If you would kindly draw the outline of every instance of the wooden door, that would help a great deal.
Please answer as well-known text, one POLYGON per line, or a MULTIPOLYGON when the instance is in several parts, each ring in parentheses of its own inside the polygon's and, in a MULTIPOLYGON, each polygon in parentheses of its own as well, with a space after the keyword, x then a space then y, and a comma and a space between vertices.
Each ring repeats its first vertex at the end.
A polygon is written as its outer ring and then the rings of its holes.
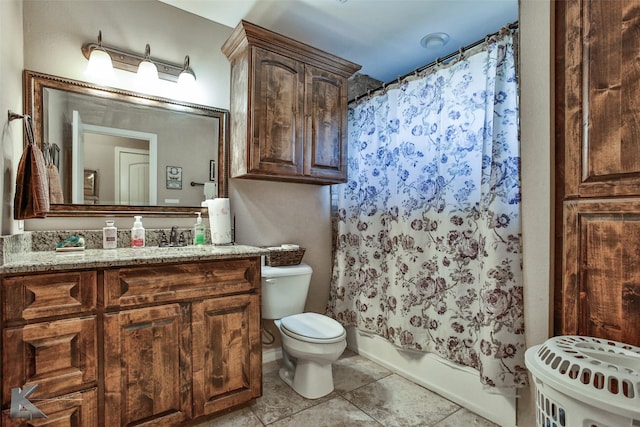
POLYGON ((304 69, 302 64, 290 58, 255 46, 253 50, 253 80, 254 84, 253 93, 252 137, 249 172, 276 175, 301 175, 303 167, 303 111, 304 69))
POLYGON ((191 418, 191 402, 190 315, 189 304, 168 304, 160 306, 127 310, 105 316, 104 339, 104 352, 105 426, 168 426, 177 425, 191 418))
POLYGON ((205 415, 247 402, 262 395, 260 313, 260 296, 256 294, 247 294, 206 300, 193 303, 193 368, 194 372, 193 385, 195 416, 205 415))
POLYGON ((640 0, 613 1, 607 0, 556 1, 556 244, 555 333, 593 336, 640 345, 640 256, 640 108, 640 65, 637 61, 640 50, 640 0))
POLYGON ((331 183, 345 182, 347 177, 346 163, 347 159, 347 122, 346 118, 347 102, 347 79, 332 73, 311 66, 307 66, 305 70, 305 133, 304 174, 316 177, 331 183))

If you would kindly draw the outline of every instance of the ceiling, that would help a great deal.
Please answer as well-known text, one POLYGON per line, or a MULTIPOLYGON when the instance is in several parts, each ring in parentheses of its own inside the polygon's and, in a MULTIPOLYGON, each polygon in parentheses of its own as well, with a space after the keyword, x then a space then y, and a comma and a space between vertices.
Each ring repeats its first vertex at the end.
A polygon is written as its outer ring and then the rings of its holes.
POLYGON ((518 19, 518 0, 159 0, 176 7, 233 28, 243 19, 276 32, 362 65, 360 72, 383 82, 389 82, 420 67, 476 41, 518 19), (426 34, 445 31, 450 37, 448 44, 439 48, 423 48, 420 41, 426 34))

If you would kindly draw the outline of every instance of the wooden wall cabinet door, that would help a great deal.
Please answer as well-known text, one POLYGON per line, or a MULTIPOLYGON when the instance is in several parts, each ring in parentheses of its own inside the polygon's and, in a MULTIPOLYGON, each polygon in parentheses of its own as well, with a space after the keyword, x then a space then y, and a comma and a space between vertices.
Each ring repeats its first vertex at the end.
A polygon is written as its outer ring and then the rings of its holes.
POLYGON ((319 184, 331 184, 346 182, 346 158, 347 80, 360 66, 307 45, 246 22, 242 21, 221 48, 231 63, 231 155, 230 168, 232 177, 260 179, 319 184))
POLYGON ((640 178, 640 68, 636 59, 640 48, 640 0, 613 1, 605 0, 556 1, 556 214, 555 333, 594 336, 640 346, 640 285, 640 178))
POLYGON ((262 395, 260 312, 260 295, 253 294, 232 296, 205 300, 194 303, 192 308, 193 326, 193 388, 195 416, 208 415, 249 401, 262 395))
POLYGON ((565 299, 563 324, 565 333, 605 338, 634 345, 640 345, 638 326, 640 322, 640 198, 621 201, 597 200, 567 202, 565 206, 565 225, 568 237, 565 243, 565 269, 564 273, 565 293, 574 297, 565 299))
POLYGON ((250 146, 248 152, 250 165, 247 172, 252 175, 283 176, 297 177, 303 174, 303 121, 304 105, 303 101, 304 81, 304 68, 300 63, 285 56, 256 47, 253 51, 253 64, 254 98, 252 104, 252 113, 253 133, 248 142, 250 146))
POLYGON ((346 182, 347 178, 346 162, 347 158, 347 94, 348 90, 347 79, 336 74, 311 66, 305 66, 305 133, 306 139, 304 157, 304 174, 320 178, 332 182, 346 182))
POLYGON ((191 383, 191 337, 189 304, 175 304, 133 309, 105 315, 104 373, 105 403, 105 426, 174 426, 189 420, 192 416, 191 383))

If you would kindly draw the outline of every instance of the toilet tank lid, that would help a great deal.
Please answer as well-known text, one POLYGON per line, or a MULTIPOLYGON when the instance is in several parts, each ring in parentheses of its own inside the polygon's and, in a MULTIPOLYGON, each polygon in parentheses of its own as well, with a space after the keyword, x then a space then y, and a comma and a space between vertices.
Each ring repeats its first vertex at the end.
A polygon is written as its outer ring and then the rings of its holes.
POLYGON ((301 263, 297 265, 285 266, 274 267, 268 266, 262 266, 262 277, 268 278, 290 276, 298 275, 311 274, 313 269, 308 265, 303 263, 301 263))

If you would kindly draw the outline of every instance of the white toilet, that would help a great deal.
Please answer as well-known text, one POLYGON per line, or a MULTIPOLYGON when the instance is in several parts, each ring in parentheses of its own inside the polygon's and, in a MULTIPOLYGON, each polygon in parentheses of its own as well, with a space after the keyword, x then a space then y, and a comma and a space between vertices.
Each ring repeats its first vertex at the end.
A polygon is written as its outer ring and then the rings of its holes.
POLYGON ((346 331, 340 323, 326 316, 316 313, 303 313, 309 287, 312 270, 309 265, 303 263, 298 265, 278 267, 262 266, 262 319, 273 319, 281 334, 283 359, 283 366, 279 372, 280 377, 300 395, 309 399, 317 399, 330 393, 334 390, 332 371, 332 363, 338 359, 346 347, 346 331))

